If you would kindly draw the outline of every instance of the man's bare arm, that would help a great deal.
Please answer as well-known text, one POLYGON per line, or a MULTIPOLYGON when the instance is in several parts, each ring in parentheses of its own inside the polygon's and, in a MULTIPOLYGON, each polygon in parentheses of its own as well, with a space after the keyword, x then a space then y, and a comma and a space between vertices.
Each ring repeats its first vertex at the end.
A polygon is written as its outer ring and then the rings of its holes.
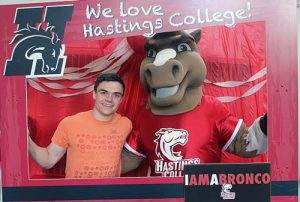
POLYGON ((126 173, 132 170, 133 170, 138 167, 144 158, 136 155, 130 152, 125 149, 123 149, 122 154, 122 174, 126 173))
POLYGON ((28 143, 29 153, 32 159, 43 168, 48 169, 52 168, 62 157, 65 154, 66 150, 66 149, 57 145, 53 143, 50 143, 47 148, 38 146, 31 138, 32 137, 28 136, 28 143))

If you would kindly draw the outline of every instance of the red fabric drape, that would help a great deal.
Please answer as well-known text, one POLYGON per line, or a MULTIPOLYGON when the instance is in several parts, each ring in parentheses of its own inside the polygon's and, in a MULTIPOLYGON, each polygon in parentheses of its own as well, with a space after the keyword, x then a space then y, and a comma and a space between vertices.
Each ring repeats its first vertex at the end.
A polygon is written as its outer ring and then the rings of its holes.
MULTIPOLYGON (((232 80, 245 81, 252 75, 266 66, 265 55, 265 27, 263 22, 241 23, 233 28, 228 28, 221 26, 203 28, 202 39, 198 45, 201 54, 207 65, 207 79, 213 82, 227 81, 232 80)), ((41 146, 47 146, 60 120, 67 116, 82 111, 88 110, 92 108, 94 104, 91 93, 62 98, 56 98, 49 94, 37 91, 28 85, 28 107, 29 125, 31 129, 31 135, 35 141, 41 146)), ((143 37, 129 37, 128 41, 135 52, 122 66, 118 73, 119 73, 126 83, 126 90, 124 99, 118 111, 123 115, 133 119, 136 109, 140 106, 146 103, 147 97, 139 82, 139 67, 142 60, 145 55, 143 48, 143 37)), ((67 66, 80 67, 104 55, 111 53, 119 43, 121 38, 107 40, 97 41, 81 44, 71 44, 67 45, 66 50, 68 57, 67 66)), ((247 125, 251 125, 255 118, 266 112, 266 88, 264 85, 260 90, 253 95, 239 99, 233 102, 225 103, 231 112, 238 117, 243 118, 247 125)), ((252 86, 261 81, 265 77, 235 88, 225 88, 216 86, 212 84, 204 84, 203 89, 204 93, 218 97, 223 96, 240 96, 252 86)), ((42 169, 31 160, 29 162, 29 172, 31 178, 43 178, 64 177, 64 158, 55 167, 49 170, 42 169)), ((223 162, 254 162, 267 160, 265 155, 250 159, 239 158, 230 154, 224 153, 222 159, 223 162)), ((71 86, 75 81, 58 81, 71 86)), ((89 81, 94 81, 96 77, 92 77, 89 81)), ((73 91, 69 89, 65 91, 73 91)), ((51 90, 45 86, 46 89, 51 90)))
MULTIPOLYGON (((198 46, 201 54, 204 59, 207 66, 207 79, 213 82, 232 81, 246 81, 250 77, 260 70, 266 67, 266 43, 265 22, 252 22, 250 23, 244 23, 236 25, 234 28, 220 27, 220 26, 204 28, 202 33, 202 37, 198 46)), ((259 91, 252 95, 232 102, 225 103, 231 112, 238 117, 243 119, 246 124, 250 126, 256 118, 264 114, 267 109, 267 101, 266 84, 259 91)), ((225 96, 235 96, 239 97, 251 87, 266 79, 266 76, 252 82, 247 83, 241 86, 232 88, 224 88, 209 84, 204 84, 203 89, 204 94, 212 95, 216 97, 225 96)), ((237 162, 265 162, 267 157, 265 154, 254 158, 240 158, 234 155, 224 152, 222 156, 222 162, 226 163, 237 162)))
POLYGON ((147 102, 147 95, 140 83, 139 70, 140 64, 145 56, 145 52, 143 48, 144 41, 144 37, 140 36, 135 36, 131 37, 128 37, 127 40, 129 44, 135 53, 124 63, 118 73, 124 81, 126 85, 126 90, 124 98, 120 107, 119 112, 126 115, 132 120, 136 111, 139 107, 147 102))

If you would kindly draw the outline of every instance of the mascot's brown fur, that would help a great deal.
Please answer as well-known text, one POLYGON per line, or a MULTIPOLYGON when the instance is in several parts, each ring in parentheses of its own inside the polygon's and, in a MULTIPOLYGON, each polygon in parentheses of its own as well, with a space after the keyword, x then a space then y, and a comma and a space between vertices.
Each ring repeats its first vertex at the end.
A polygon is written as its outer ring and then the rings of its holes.
MULTIPOLYGON (((145 48, 149 55, 144 59, 141 65, 140 74, 141 81, 144 87, 147 91, 149 95, 149 105, 152 112, 158 115, 172 115, 181 113, 192 110, 198 104, 200 104, 201 97, 202 95, 201 86, 206 76, 206 67, 204 62, 199 53, 198 54, 197 44, 200 39, 201 31, 195 32, 193 36, 181 31, 176 32, 170 32, 157 34, 152 38, 146 40, 145 48), (158 56, 157 53, 162 50, 167 50, 171 48, 178 51, 175 58, 171 58, 162 65, 158 67, 154 63, 155 58, 158 56), (172 96, 157 96, 157 91, 167 91, 177 87, 178 85, 178 89, 172 96)), ((165 57, 165 55, 161 55, 160 57, 165 57)))
MULTIPOLYGON (((206 66, 198 51, 197 44, 201 37, 201 30, 196 30, 190 34, 183 31, 169 32, 155 34, 154 37, 146 39, 145 44, 145 49, 147 53, 147 57, 142 61, 140 71, 140 79, 142 84, 149 96, 149 100, 147 106, 152 113, 159 118, 161 116, 172 116, 183 115, 195 109, 201 102, 203 96, 201 87, 206 75, 206 66)), ((254 157, 265 151, 267 147, 266 134, 266 115, 262 118, 258 118, 250 128, 248 129, 244 123, 241 123, 229 145, 226 147, 226 151, 242 157, 254 157)), ((137 166, 140 159, 131 154, 127 151, 131 151, 131 147, 125 147, 123 154, 123 173, 137 166)), ((149 146, 143 145, 147 150, 149 146)), ((199 132, 199 138, 201 138, 201 132, 199 132)), ((201 127, 197 130, 201 131, 201 127)))

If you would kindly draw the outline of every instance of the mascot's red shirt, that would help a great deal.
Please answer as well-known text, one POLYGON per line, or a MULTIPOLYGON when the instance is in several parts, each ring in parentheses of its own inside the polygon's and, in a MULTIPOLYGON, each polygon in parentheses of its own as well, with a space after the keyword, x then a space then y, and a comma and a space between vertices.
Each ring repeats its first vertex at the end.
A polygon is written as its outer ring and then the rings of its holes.
POLYGON ((149 110, 142 108, 138 113, 135 120, 133 132, 128 138, 125 147, 130 151, 143 157, 147 158, 151 166, 151 175, 156 176, 183 176, 183 166, 187 164, 212 163, 219 162, 221 149, 227 149, 234 138, 243 121, 232 116, 224 105, 213 97, 203 95, 201 103, 193 110, 179 115, 163 116, 155 115, 149 110))

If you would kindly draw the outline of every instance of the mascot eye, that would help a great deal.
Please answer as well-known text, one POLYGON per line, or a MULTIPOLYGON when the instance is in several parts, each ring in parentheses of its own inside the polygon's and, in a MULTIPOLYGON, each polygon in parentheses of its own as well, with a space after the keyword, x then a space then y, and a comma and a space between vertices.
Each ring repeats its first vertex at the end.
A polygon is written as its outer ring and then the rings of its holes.
POLYGON ((186 43, 182 43, 177 46, 177 50, 178 52, 191 51, 191 47, 186 43))
POLYGON ((55 50, 53 50, 52 55, 52 57, 56 57, 56 53, 55 50))
POLYGON ((156 56, 156 51, 153 49, 149 49, 147 53, 147 57, 155 58, 156 56))

